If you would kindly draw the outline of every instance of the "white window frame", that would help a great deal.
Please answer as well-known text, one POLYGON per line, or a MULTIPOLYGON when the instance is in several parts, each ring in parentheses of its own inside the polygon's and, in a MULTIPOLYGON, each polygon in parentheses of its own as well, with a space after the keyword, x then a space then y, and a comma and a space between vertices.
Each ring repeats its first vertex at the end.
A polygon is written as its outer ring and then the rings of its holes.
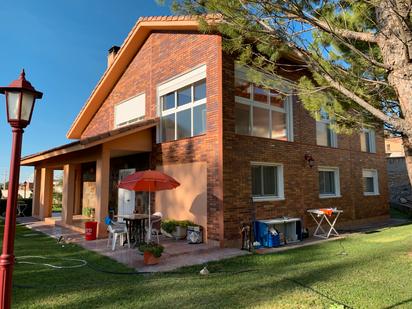
MULTIPOLYGON (((362 147, 362 136, 360 136, 361 150, 362 152, 371 153, 376 153, 376 134, 374 129, 371 129, 363 128, 361 134, 369 133, 369 147, 370 151, 367 151, 367 149, 363 150, 362 147)), ((367 146, 366 144, 365 146, 367 146)))
MULTIPOLYGON (((175 126, 174 131, 175 135, 173 140, 167 141, 169 142, 178 140, 177 135, 177 125, 176 116, 178 112, 190 109, 191 111, 191 133, 190 137, 184 137, 187 138, 193 137, 193 109, 197 106, 207 103, 207 97, 198 101, 194 101, 194 84, 206 78, 206 65, 203 64, 184 73, 178 75, 162 83, 157 86, 157 115, 161 118, 175 113, 175 126), (192 101, 184 105, 177 107, 177 91, 190 85, 191 87, 191 95, 192 101), (165 111, 162 110, 162 97, 172 92, 174 92, 175 100, 175 107, 165 111)), ((167 142, 163 141, 162 130, 162 121, 159 122, 157 133, 157 143, 167 142)))
MULTIPOLYGON (((257 162, 252 161, 250 165, 250 169, 254 166, 273 166, 277 167, 277 175, 278 179, 277 184, 278 195, 274 196, 275 195, 253 196, 252 197, 253 202, 274 201, 285 200, 284 189, 284 181, 283 164, 279 163, 257 162)), ((252 181, 251 183, 251 191, 252 189, 252 181)), ((263 184, 263 179, 262 181, 262 186, 263 184)))
POLYGON ((375 169, 362 169, 362 180, 363 182, 363 178, 370 177, 372 177, 373 178, 374 192, 365 192, 365 191, 362 193, 366 196, 372 196, 379 195, 379 184, 378 171, 375 169))
POLYGON ((337 198, 341 197, 340 182, 340 175, 339 168, 337 167, 320 166, 319 168, 318 166, 318 186, 319 184, 319 172, 334 172, 334 176, 335 188, 336 191, 335 194, 321 194, 320 191, 320 186, 319 189, 319 198, 323 199, 326 198, 337 198))
MULTIPOLYGON (((270 90, 266 90, 268 100, 267 104, 254 101, 254 86, 252 81, 248 78, 247 73, 247 69, 236 65, 235 72, 235 80, 244 81, 250 83, 250 98, 248 99, 243 97, 235 96, 235 104, 241 104, 249 106, 250 111, 249 124, 250 122, 249 132, 248 136, 256 136, 253 133, 253 107, 261 108, 267 110, 269 114, 269 137, 265 138, 275 139, 276 141, 276 137, 272 137, 272 111, 283 113, 286 115, 286 133, 287 141, 293 142, 294 135, 293 130, 293 96, 290 85, 292 83, 283 79, 281 83, 278 88, 281 92, 285 92, 289 94, 284 100, 284 108, 275 107, 270 104, 270 90)), ((265 75, 265 79, 266 78, 270 79, 270 77, 265 75)), ((278 89, 271 89, 275 91, 278 89)))
MULTIPOLYGON (((317 121, 316 120, 316 125, 318 125, 318 123, 323 124, 325 124, 326 129, 327 129, 329 125, 329 130, 330 134, 331 134, 330 138, 331 144, 329 145, 322 145, 318 143, 318 136, 316 136, 316 142, 318 146, 320 146, 336 148, 338 147, 337 139, 337 135, 335 131, 330 128, 331 120, 328 118, 322 118, 321 116, 321 119, 317 121)), ((316 131, 317 133, 317 129, 316 127, 316 131)), ((328 131, 326 132, 327 134, 328 132, 328 131)))
POLYGON ((114 126, 115 128, 119 128, 130 124, 135 123, 144 119, 146 114, 146 97, 144 92, 142 92, 127 99, 120 102, 114 106, 114 126), (139 103, 143 106, 136 107, 135 111, 141 111, 137 117, 118 123, 117 121, 119 110, 123 104, 129 104, 127 103, 135 104, 139 103), (137 100, 139 102, 133 102, 133 100, 137 100), (141 99, 144 102, 140 102, 141 99))

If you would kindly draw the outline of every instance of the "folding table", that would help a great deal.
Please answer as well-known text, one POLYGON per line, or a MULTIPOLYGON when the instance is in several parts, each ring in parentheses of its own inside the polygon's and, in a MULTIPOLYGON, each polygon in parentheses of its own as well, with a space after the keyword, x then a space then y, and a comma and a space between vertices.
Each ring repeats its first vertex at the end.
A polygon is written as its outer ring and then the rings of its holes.
POLYGON ((313 236, 327 239, 332 235, 339 236, 339 234, 334 227, 336 223, 339 216, 343 211, 335 208, 323 208, 319 209, 310 209, 306 211, 310 214, 317 224, 317 227, 313 235, 313 236), (326 226, 325 230, 321 225, 326 222, 326 226), (334 219, 332 219, 334 215, 334 219))

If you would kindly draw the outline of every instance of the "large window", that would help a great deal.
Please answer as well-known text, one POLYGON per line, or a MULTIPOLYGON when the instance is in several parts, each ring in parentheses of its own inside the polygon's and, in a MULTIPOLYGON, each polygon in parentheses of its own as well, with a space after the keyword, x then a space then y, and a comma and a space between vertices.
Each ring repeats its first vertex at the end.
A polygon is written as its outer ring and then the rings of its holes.
POLYGON ((335 197, 339 197, 340 195, 339 169, 334 167, 319 167, 318 173, 319 175, 319 198, 335 197))
POLYGON ((316 137, 317 145, 324 146, 332 147, 336 148, 337 146, 337 137, 336 133, 332 130, 330 124, 331 122, 328 115, 325 113, 321 111, 320 116, 320 120, 316 122, 316 137))
POLYGON ((361 151, 366 152, 374 153, 376 152, 375 131, 372 129, 363 129, 363 130, 360 134, 361 151))
POLYGON ((202 134, 206 132, 206 80, 205 78, 206 70, 205 66, 203 66, 164 84, 158 87, 160 95, 160 100, 159 113, 161 118, 160 131, 160 141, 164 142, 174 140, 190 137, 202 134))
POLYGON ((377 195, 379 194, 378 175, 376 170, 370 169, 363 169, 362 173, 363 179, 363 183, 364 195, 377 195))
POLYGON ((292 122, 292 112, 291 95, 282 95, 279 91, 272 89, 266 89, 247 81, 246 76, 238 73, 235 79, 235 131, 239 134, 256 136, 281 140, 293 141, 292 122))
POLYGON ((283 180, 283 167, 281 164, 261 163, 252 163, 251 167, 252 179, 252 195, 254 201, 273 200, 284 199, 283 180))

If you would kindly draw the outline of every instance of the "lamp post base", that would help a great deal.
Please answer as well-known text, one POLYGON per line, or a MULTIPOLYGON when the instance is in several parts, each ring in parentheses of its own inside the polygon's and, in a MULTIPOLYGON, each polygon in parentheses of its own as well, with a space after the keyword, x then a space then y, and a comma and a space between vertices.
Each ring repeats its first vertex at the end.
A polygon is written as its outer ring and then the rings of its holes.
POLYGON ((0 303, 1 309, 7 309, 11 308, 12 281, 12 275, 14 264, 14 259, 15 259, 14 255, 2 254, 0 257, 0 285, 3 287, 0 290, 0 303))

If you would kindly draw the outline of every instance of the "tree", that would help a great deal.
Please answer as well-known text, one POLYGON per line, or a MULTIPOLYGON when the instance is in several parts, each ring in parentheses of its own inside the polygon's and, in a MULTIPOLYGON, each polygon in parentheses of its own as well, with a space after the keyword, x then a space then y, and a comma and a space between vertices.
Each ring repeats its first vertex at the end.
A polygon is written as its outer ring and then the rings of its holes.
MULTIPOLYGON (((225 51, 234 55, 240 63, 276 77, 279 72, 302 71, 306 72, 293 87, 306 108, 314 117, 318 117, 321 110, 327 113, 334 122, 334 129, 341 133, 350 133, 358 131, 365 127, 381 127, 385 123, 385 129, 394 134, 402 136, 409 178, 412 181, 412 7, 411 0, 317 0, 313 1, 283 0, 183 0, 174 2, 174 9, 182 13, 202 14, 219 13, 220 19, 218 23, 212 25, 207 22, 207 18, 201 17, 202 30, 209 31, 216 29, 222 33, 225 51), (281 61, 285 56, 295 58, 294 63, 281 61)), ((259 79, 260 84, 266 85, 269 81, 259 79)))

